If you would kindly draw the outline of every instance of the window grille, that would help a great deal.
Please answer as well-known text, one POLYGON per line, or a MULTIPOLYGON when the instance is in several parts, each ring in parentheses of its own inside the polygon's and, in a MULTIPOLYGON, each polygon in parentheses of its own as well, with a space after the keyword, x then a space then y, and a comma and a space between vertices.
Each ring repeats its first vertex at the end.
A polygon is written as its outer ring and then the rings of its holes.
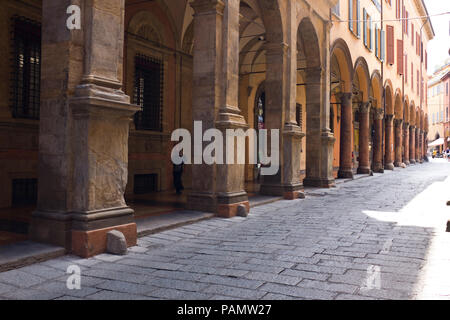
POLYGON ((37 179, 12 179, 12 206, 32 205, 36 204, 37 200, 37 179))
POLYGON ((134 194, 146 194, 159 191, 158 190, 158 175, 156 174, 140 174, 134 176, 134 194))
POLYGON ((12 68, 13 72, 12 77, 12 112, 14 118, 39 119, 40 99, 40 82, 41 60, 41 28, 40 24, 22 17, 15 16, 12 20, 12 33, 13 51, 12 68))
POLYGON ((162 131, 162 116, 163 94, 163 65, 162 61, 141 55, 137 55, 135 59, 135 80, 134 103, 140 106, 141 110, 136 113, 135 118, 135 122, 136 130, 141 130, 162 131))

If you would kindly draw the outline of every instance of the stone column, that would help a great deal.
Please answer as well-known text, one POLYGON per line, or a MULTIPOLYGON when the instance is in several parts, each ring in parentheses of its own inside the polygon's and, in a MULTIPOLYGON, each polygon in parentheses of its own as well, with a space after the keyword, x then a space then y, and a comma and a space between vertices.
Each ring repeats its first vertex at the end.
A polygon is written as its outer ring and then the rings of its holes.
MULTIPOLYGON (((207 129, 216 129, 220 131, 224 140, 222 146, 226 146, 226 134, 228 129, 246 129, 247 125, 238 108, 238 73, 239 51, 239 0, 230 0, 225 3, 219 0, 196 0, 190 4, 195 10, 194 20, 195 32, 193 79, 193 121, 202 122, 201 131, 194 133, 202 136, 207 129)), ((223 159, 216 159, 216 163, 207 164, 202 161, 201 154, 209 142, 204 142, 202 146, 194 146, 197 150, 192 167, 192 191, 188 196, 188 209, 202 211, 213 212, 223 217, 231 217, 236 215, 238 206, 242 204, 249 210, 248 196, 244 189, 244 180, 245 164, 236 164, 237 146, 233 150, 235 156, 232 165, 228 160, 227 148, 224 148, 223 159)))
MULTIPOLYGON (((267 67, 265 87, 266 91, 266 128, 270 130, 275 129, 280 130, 280 138, 279 142, 280 150, 280 167, 277 174, 263 176, 260 193, 266 195, 282 196, 286 199, 294 199, 299 197, 303 197, 303 186, 299 173, 301 140, 304 136, 295 120, 295 99, 295 95, 291 97, 292 89, 292 85, 297 73, 296 69, 289 59, 292 55, 290 51, 290 47, 283 43, 279 43, 267 42, 265 46, 266 50, 266 63, 267 67)), ((308 122, 307 131, 309 126, 308 122)))
POLYGON ((410 164, 414 164, 416 163, 415 146, 415 134, 416 130, 414 125, 411 125, 409 129, 410 129, 410 137, 409 146, 410 164))
POLYGON ((419 131, 419 162, 422 163, 424 162, 424 157, 423 148, 424 144, 423 137, 423 131, 421 128, 419 131))
POLYGON ((383 148, 382 144, 383 140, 383 125, 384 113, 383 109, 379 108, 374 108, 374 127, 375 133, 374 140, 373 163, 372 167, 374 172, 379 173, 384 173, 383 158, 383 148))
POLYGON ((66 8, 74 2, 66 0, 47 0, 43 2, 42 19, 42 81, 39 162, 39 189, 37 209, 33 212, 30 233, 31 239, 62 246, 76 255, 87 257, 104 252, 106 248, 106 233, 114 229, 123 232, 129 246, 136 245, 137 231, 132 209, 125 204, 124 195, 127 179, 129 126, 132 116, 140 108, 130 105, 130 99, 121 91, 124 29, 124 0, 95 0, 82 2, 82 30, 68 30, 66 26, 66 8))
POLYGON ((401 119, 394 119, 395 131, 395 159, 394 166, 397 167, 401 167, 403 163, 402 160, 402 151, 403 143, 402 138, 403 134, 403 120, 401 119))
POLYGON ((352 122, 352 93, 343 93, 340 98, 341 102, 341 125, 340 148, 340 167, 338 173, 338 178, 353 178, 352 163, 352 122))
POLYGON ((393 121, 394 115, 386 115, 385 118, 385 169, 388 170, 394 170, 394 163, 393 165, 394 160, 393 158, 394 154, 393 133, 393 121))
POLYGON ((403 144, 404 148, 403 153, 403 160, 406 166, 410 165, 410 163, 409 158, 410 160, 409 151, 409 123, 404 123, 403 126, 403 144))
POLYGON ((416 127, 415 132, 415 159, 416 163, 420 163, 420 128, 416 127))
POLYGON ((359 146, 359 161, 358 174, 369 174, 371 171, 370 167, 369 150, 369 122, 370 102, 365 102, 361 104, 360 111, 360 116, 359 146))

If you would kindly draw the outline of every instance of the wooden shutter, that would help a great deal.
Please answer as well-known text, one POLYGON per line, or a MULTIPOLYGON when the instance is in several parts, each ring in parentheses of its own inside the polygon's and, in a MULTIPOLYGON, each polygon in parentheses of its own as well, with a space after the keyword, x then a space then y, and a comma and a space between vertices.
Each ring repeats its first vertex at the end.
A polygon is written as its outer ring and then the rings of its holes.
POLYGON ((427 64, 428 60, 427 51, 425 51, 425 69, 427 69, 427 64))
POLYGON ((398 74, 402 75, 403 73, 403 41, 399 39, 397 41, 397 70, 398 74))
POLYGON ((386 29, 387 35, 387 63, 391 65, 395 64, 394 63, 394 27, 389 25, 387 25, 387 31, 386 29))
POLYGON ((386 39, 385 35, 385 31, 383 30, 382 29, 380 33, 381 41, 380 47, 381 53, 381 60, 384 61, 385 59, 385 48, 386 46, 385 37, 386 39))
POLYGON ((414 46, 414 33, 415 35, 414 30, 414 25, 415 24, 411 23, 411 45, 414 46))

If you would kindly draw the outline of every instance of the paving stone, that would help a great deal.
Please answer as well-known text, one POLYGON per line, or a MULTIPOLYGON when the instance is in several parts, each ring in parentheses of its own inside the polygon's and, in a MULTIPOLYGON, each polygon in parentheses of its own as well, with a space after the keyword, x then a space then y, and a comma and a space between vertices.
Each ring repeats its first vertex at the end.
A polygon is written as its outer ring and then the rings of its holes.
POLYGON ((158 299, 181 300, 206 300, 210 299, 212 295, 207 293, 185 291, 173 289, 162 288, 160 289, 156 289, 153 291, 148 293, 148 296, 153 297, 158 299))
POLYGON ((446 269, 446 259, 437 259, 431 249, 438 244, 447 252, 450 244, 439 238, 446 228, 438 225, 439 210, 434 208, 441 200, 435 199, 443 188, 444 181, 450 174, 450 166, 417 166, 338 184, 337 189, 308 191, 321 196, 308 195, 304 200, 275 202, 255 208, 247 218, 221 219, 215 218, 140 238, 137 246, 130 249, 127 256, 118 258, 104 254, 87 260, 69 255, 8 273, 0 273, 0 298, 77 299, 69 292, 62 290, 68 277, 66 268, 71 265, 81 266, 83 285, 87 299, 304 299, 405 299, 450 296, 450 284, 436 266, 446 269), (367 289, 369 269, 372 265, 380 268, 380 289, 367 289), (424 195, 433 200, 429 203, 424 201, 424 195), (38 297, 36 287, 45 294, 38 297), (92 289, 98 292, 86 292, 92 289))
POLYGON ((254 290, 251 290, 229 286, 219 285, 211 285, 204 290, 204 292, 213 294, 218 295, 223 295, 250 300, 254 300, 262 298, 266 293, 266 292, 254 290))
POLYGON ((128 282, 116 281, 105 281, 96 286, 97 288, 106 290, 133 294, 140 295, 144 295, 158 288, 156 287, 155 287, 147 285, 137 284, 128 282))
POLYGON ((151 300, 152 298, 147 296, 128 294, 130 293, 124 293, 115 291, 111 291, 103 290, 86 297, 86 299, 95 300, 151 300))
POLYGON ((50 300, 58 298, 64 295, 60 293, 54 293, 46 292, 41 290, 37 290, 28 288, 23 288, 15 291, 9 292, 1 295, 4 297, 8 299, 19 300, 50 300))
POLYGON ((12 270, 4 273, 0 273, 0 283, 10 284, 11 285, 22 288, 28 288, 46 281, 46 279, 18 270, 12 270))
POLYGON ((208 275, 199 279, 198 281, 211 284, 217 284, 231 286, 239 287, 240 288, 255 289, 261 286, 264 282, 262 281, 252 280, 240 278, 227 277, 225 276, 208 275))
POLYGON ((330 274, 326 273, 320 273, 307 271, 288 269, 287 269, 280 273, 282 274, 279 275, 283 275, 295 277, 303 279, 303 278, 308 279, 319 280, 323 281, 329 278, 330 274))
POLYGON ((281 294, 301 298, 307 299, 311 299, 330 300, 338 294, 321 290, 306 288, 300 288, 302 287, 284 285, 271 283, 267 283, 258 289, 260 290, 272 293, 281 294))
POLYGON ((33 289, 61 296, 70 296, 82 298, 100 291, 100 290, 95 288, 89 287, 82 283, 79 290, 75 289, 72 290, 68 289, 66 283, 62 282, 51 282, 47 283, 34 287, 33 289))
POLYGON ((297 286, 301 287, 318 289, 322 290, 335 292, 342 293, 347 293, 351 294, 355 293, 358 289, 358 286, 352 285, 343 284, 339 284, 328 282, 311 280, 307 279, 303 279, 297 286))
POLYGON ((205 288, 208 287, 208 284, 189 281, 187 281, 176 279, 159 278, 155 278, 148 281, 147 284, 157 287, 167 288, 172 289, 197 292, 200 291, 205 288))

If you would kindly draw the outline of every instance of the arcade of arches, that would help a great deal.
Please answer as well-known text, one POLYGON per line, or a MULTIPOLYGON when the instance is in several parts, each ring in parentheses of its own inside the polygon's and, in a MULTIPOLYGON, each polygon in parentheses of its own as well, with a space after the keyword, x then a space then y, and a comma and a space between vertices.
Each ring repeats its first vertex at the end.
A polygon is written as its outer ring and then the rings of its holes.
POLYGON ((186 190, 185 208, 195 210, 213 212, 223 217, 235 216, 239 205, 249 206, 249 196, 256 193, 293 199, 302 197, 304 186, 333 187, 337 178, 352 178, 355 173, 366 174, 424 161, 427 129, 426 115, 387 80, 383 83, 379 70, 370 70, 362 57, 353 64, 350 52, 344 41, 337 41, 330 45, 329 11, 337 0, 317 0, 313 6, 307 1, 229 0, 170 0, 98 0, 86 1, 50 0, 40 1, 28 0, 31 6, 11 4, 3 14, 9 22, 14 14, 42 24, 42 44, 39 62, 41 81, 39 117, 21 121, 4 112, 2 101, 0 134, 9 142, 18 131, 26 139, 39 141, 39 146, 29 146, 30 158, 17 168, 13 157, 6 157, 0 176, 2 185, 10 186, 0 199, 0 207, 11 207, 16 190, 11 181, 38 179, 36 208, 32 214, 29 232, 31 239, 63 246, 76 254, 86 257, 104 251, 107 231, 117 229, 124 233, 130 246, 137 242, 134 210, 147 193, 172 194, 171 132, 179 127, 193 132, 193 121, 202 121, 203 129, 215 128, 221 131, 238 128, 279 129, 280 169, 277 175, 260 177, 257 165, 185 165, 183 179, 186 190), (68 30, 65 26, 67 6, 79 2, 85 15, 81 30, 68 30))

